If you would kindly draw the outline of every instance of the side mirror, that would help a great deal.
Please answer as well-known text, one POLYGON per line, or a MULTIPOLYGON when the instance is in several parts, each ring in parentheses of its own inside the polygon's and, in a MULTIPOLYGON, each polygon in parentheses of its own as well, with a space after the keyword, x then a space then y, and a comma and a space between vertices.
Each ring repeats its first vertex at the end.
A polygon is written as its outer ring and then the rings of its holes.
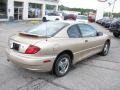
POLYGON ((97 36, 103 36, 103 33, 101 32, 97 32, 97 36))

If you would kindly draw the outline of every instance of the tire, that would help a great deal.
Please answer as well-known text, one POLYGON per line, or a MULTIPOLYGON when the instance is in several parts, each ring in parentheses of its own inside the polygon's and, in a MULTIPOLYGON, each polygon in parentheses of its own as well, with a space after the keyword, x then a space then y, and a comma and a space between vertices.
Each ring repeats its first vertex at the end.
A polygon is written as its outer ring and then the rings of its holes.
POLYGON ((47 21, 46 17, 43 17, 42 21, 45 22, 47 21))
POLYGON ((63 54, 59 56, 58 57, 55 62, 54 65, 53 71, 54 73, 57 77, 61 77, 65 75, 69 72, 71 64, 71 59, 69 55, 67 54, 63 54), (63 69, 63 70, 62 71, 62 69, 63 69))
POLYGON ((59 20, 59 18, 54 19, 57 20, 59 20))
POLYGON ((120 35, 120 34, 116 33, 113 33, 114 36, 118 38, 120 35))
POLYGON ((108 54, 110 46, 110 42, 106 41, 103 48, 102 52, 99 54, 102 56, 106 56, 108 54))

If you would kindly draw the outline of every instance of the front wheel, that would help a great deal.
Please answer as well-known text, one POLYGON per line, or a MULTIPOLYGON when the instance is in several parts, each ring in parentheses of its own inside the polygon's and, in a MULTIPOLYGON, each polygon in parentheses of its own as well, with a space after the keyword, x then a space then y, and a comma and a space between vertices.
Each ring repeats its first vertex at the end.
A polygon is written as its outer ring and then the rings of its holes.
POLYGON ((61 77, 68 73, 69 70, 71 65, 71 59, 69 55, 67 54, 63 54, 61 55, 57 58, 55 62, 54 66, 53 70, 54 68, 54 74, 59 77, 61 77))
POLYGON ((118 38, 120 35, 120 34, 116 33, 113 33, 114 36, 118 38))
POLYGON ((104 45, 102 52, 99 54, 102 56, 106 56, 108 54, 110 46, 110 42, 107 41, 104 45))

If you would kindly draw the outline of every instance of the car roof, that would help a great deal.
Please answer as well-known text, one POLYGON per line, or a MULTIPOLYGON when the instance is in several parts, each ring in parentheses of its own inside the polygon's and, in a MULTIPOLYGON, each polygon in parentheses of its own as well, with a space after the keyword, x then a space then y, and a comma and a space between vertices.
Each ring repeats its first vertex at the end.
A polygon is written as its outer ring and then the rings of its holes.
POLYGON ((59 22, 62 22, 67 23, 71 25, 72 24, 83 24, 81 23, 85 24, 83 22, 79 22, 72 20, 66 20, 62 21, 59 22))
POLYGON ((89 24, 87 23, 79 22, 72 20, 65 20, 61 21, 48 21, 51 22, 62 22, 70 25, 79 24, 89 24))

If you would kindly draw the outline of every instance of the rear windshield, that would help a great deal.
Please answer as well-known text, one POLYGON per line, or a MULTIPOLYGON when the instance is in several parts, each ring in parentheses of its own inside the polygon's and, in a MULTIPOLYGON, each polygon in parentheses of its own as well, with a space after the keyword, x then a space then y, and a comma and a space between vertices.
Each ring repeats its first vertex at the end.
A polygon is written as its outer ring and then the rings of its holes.
POLYGON ((87 16, 77 16, 77 19, 88 20, 87 16))
POLYGON ((49 13, 46 15, 51 16, 61 16, 57 13, 49 13))
POLYGON ((39 36, 46 36, 50 37, 54 35, 63 28, 68 25, 70 25, 68 23, 60 22, 47 22, 43 23, 30 29, 25 31, 25 33, 39 36))

